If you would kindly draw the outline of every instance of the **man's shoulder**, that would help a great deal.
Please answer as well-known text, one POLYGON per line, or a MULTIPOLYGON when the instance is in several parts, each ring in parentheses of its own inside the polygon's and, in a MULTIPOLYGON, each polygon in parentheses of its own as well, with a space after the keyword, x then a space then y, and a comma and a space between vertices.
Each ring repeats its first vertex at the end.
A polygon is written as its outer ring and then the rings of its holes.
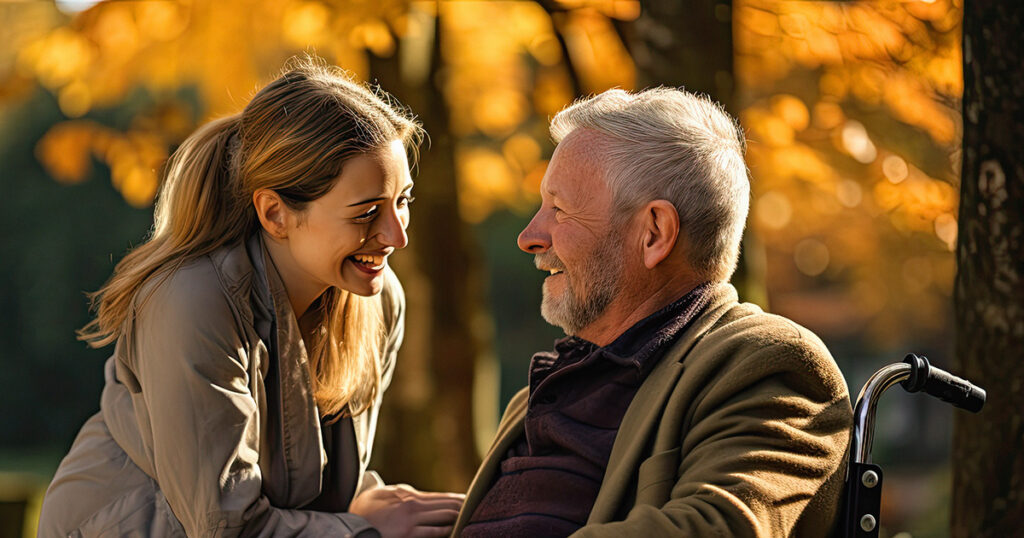
POLYGON ((721 346, 757 349, 770 348, 784 348, 799 349, 831 359, 831 355, 822 340, 810 330, 788 318, 767 312, 756 304, 736 302, 726 306, 725 310, 700 338, 698 345, 711 346, 721 346))
POLYGON ((848 391, 843 375, 824 342, 811 331, 786 317, 766 312, 755 304, 735 302, 725 306, 725 310, 698 339, 683 359, 686 365, 698 370, 707 370, 708 375, 743 382, 754 382, 755 378, 778 376, 802 379, 801 383, 815 388, 814 392, 825 389, 821 397, 847 395, 848 391))

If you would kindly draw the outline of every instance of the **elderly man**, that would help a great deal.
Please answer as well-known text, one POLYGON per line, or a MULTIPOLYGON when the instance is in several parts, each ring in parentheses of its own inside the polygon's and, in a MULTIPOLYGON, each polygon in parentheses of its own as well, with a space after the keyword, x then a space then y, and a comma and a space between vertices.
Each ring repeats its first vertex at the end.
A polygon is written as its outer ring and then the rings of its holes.
POLYGON ((542 205, 518 239, 521 250, 534 255, 537 268, 550 273, 543 285, 542 316, 569 335, 532 359, 528 385, 510 401, 493 444, 471 486, 454 532, 463 537, 827 536, 836 518, 852 416, 846 384, 825 346, 816 336, 793 322, 739 301, 728 280, 735 269, 750 196, 741 130, 717 104, 679 89, 659 88, 632 94, 616 89, 576 103, 553 118, 551 130, 557 146, 541 186, 542 205))

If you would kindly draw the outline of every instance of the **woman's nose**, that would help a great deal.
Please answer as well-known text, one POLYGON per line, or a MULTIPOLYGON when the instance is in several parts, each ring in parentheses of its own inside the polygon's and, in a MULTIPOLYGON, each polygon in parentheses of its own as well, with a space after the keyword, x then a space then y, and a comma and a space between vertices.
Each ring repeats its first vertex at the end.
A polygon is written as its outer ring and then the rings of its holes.
POLYGON ((385 246, 390 246, 399 249, 405 248, 408 243, 408 236, 406 229, 408 221, 408 217, 403 215, 398 211, 389 211, 387 215, 381 215, 385 218, 380 219, 380 227, 378 231, 379 241, 385 246))

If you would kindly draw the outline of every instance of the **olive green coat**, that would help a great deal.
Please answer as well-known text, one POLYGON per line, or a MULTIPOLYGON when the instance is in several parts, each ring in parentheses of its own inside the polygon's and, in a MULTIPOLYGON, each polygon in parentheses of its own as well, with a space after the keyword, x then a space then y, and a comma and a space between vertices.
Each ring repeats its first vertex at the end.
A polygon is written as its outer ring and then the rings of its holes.
MULTIPOLYGON (((636 394, 621 423, 600 490, 586 525, 574 537, 828 537, 837 515, 853 412, 845 381, 823 343, 812 333, 788 320, 764 312, 754 305, 738 303, 735 289, 726 283, 713 288, 710 304, 660 360, 636 394)), ((494 480, 501 459, 522 434, 528 394, 526 388, 511 399, 493 443, 468 492, 454 535, 458 535, 494 480)))

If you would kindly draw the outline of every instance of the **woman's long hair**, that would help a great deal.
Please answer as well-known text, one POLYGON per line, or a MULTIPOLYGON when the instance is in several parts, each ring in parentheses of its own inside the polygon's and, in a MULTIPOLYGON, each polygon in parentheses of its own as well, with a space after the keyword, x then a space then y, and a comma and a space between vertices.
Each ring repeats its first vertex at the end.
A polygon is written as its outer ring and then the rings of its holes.
MULTIPOLYGON (((236 244, 261 229, 252 201, 253 192, 262 188, 275 190, 290 208, 298 211, 330 190, 347 160, 354 156, 386 148, 394 139, 403 141, 414 157, 424 132, 411 114, 384 92, 375 93, 337 68, 309 58, 291 63, 282 75, 258 92, 241 113, 210 122, 191 135, 169 159, 156 204, 153 231, 148 241, 131 251, 117 265, 111 278, 91 298, 97 316, 77 333, 94 348, 108 345, 120 337, 132 312, 132 306, 142 286, 157 274, 165 274, 224 245, 236 244)), ((384 329, 380 296, 363 297, 332 287, 315 305, 323 320, 312 337, 309 362, 315 400, 323 417, 343 412, 355 416, 371 406, 381 387, 380 356, 384 329)))

